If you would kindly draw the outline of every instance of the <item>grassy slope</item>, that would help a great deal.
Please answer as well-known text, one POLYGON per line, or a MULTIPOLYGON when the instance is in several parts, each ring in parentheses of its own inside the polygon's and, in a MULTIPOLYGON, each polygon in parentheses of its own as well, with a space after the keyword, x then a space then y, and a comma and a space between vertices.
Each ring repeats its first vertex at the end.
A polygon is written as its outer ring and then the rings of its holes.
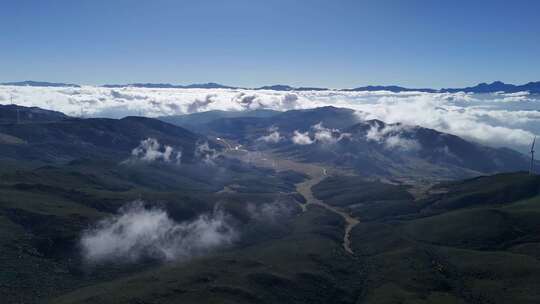
POLYGON ((346 208, 356 217, 363 221, 373 220, 405 213, 414 212, 419 208, 412 203, 413 197, 404 187, 373 181, 369 181, 357 176, 331 176, 313 187, 314 194, 320 199, 331 205, 346 208))
POLYGON ((538 284, 540 278, 540 264, 538 252, 540 245, 540 195, 540 183, 538 177, 530 177, 524 174, 503 174, 498 176, 480 178, 462 182, 444 185, 451 192, 434 196, 420 204, 418 213, 380 221, 364 222, 354 228, 352 236, 354 249, 370 265, 368 291, 363 300, 368 303, 536 303, 540 300, 538 284))
POLYGON ((214 256, 185 263, 170 265, 121 280, 81 289, 52 301, 52 303, 170 303, 175 300, 184 303, 353 303, 358 295, 363 278, 362 268, 355 260, 347 258, 341 249, 340 240, 342 225, 339 218, 318 207, 314 207, 295 219, 287 236, 214 256))
POLYGON ((247 167, 235 162, 219 160, 221 169, 188 165, 178 167, 155 164, 120 165, 116 163, 81 160, 64 165, 38 167, 7 163, 0 170, 0 264, 3 270, 0 275, 0 293, 7 302, 37 302, 62 294, 54 303, 170 303, 178 300, 184 303, 529 303, 537 303, 539 298, 540 258, 540 179, 522 174, 505 174, 440 185, 425 199, 414 201, 404 188, 353 178, 329 178, 313 188, 315 194, 330 204, 347 208, 363 221, 352 232, 352 245, 357 257, 346 256, 341 247, 343 224, 339 218, 316 206, 277 227, 261 228, 250 223, 244 207, 248 203, 261 203, 274 201, 280 192, 293 192, 293 184, 303 177, 290 173, 280 173, 247 167), (112 265, 86 273, 75 248, 81 230, 125 203, 138 197, 164 205, 174 219, 185 220, 212 209, 216 202, 225 202, 226 209, 239 220, 248 232, 238 247, 204 258, 157 267, 151 263, 128 267, 112 265), (236 189, 236 193, 220 192, 225 186, 236 189))
MULTIPOLYGON (((49 296, 87 284, 115 278, 146 267, 142 265, 135 268, 114 266, 87 274, 78 252, 77 244, 81 231, 99 219, 115 211, 124 204, 138 198, 163 206, 176 221, 189 220, 202 212, 211 211, 215 203, 221 202, 229 213, 233 214, 240 222, 249 224, 245 208, 248 203, 270 203, 278 198, 277 192, 291 192, 294 186, 285 179, 295 180, 299 177, 291 175, 284 179, 270 172, 243 166, 233 162, 223 163, 216 167, 210 166, 203 167, 192 165, 175 166, 143 163, 128 165, 82 160, 65 165, 47 166, 34 169, 9 164, 9 170, 0 171, 0 264, 3 270, 0 276, 0 294, 9 302, 38 302, 49 296), (236 193, 218 192, 227 184, 250 190, 236 193)), ((270 235, 280 234, 280 230, 263 230, 270 235)), ((293 199, 287 195, 280 195, 280 200, 293 199)), ((246 238, 243 243, 253 243, 252 239, 246 238)))
MULTIPOLYGON (((178 263, 111 282, 83 288, 55 299, 52 303, 167 303, 178 301, 185 303, 510 303, 536 303, 540 297, 537 283, 540 279, 539 243, 540 197, 530 189, 540 189, 538 179, 519 174, 508 174, 443 185, 452 192, 433 195, 421 201, 404 202, 415 206, 415 210, 401 213, 388 209, 389 214, 360 223, 353 231, 352 244, 356 254, 355 258, 345 255, 340 245, 343 224, 340 219, 315 206, 289 222, 286 233, 264 242, 247 245, 241 248, 186 263, 178 263), (506 184, 527 186, 529 198, 523 199, 523 191, 502 195, 506 184), (468 201, 449 210, 434 209, 439 203, 453 200, 468 201), (479 183, 486 186, 480 201, 477 195, 479 183)), ((347 200, 362 191, 362 187, 350 187, 347 200)), ((384 197, 389 192, 382 186, 380 195, 384 197)), ((386 201, 378 199, 373 205, 386 201)), ((364 193, 359 193, 359 198, 365 198, 364 193)))

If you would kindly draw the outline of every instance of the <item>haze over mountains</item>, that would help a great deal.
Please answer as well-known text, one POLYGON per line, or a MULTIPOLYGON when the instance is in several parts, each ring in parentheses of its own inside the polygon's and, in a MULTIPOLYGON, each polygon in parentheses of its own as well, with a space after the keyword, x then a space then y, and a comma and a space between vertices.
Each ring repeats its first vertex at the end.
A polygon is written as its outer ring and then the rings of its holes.
MULTIPOLYGON (((497 92, 512 93, 521 92, 540 93, 540 81, 527 83, 521 85, 507 84, 500 81, 495 81, 491 83, 481 83, 475 86, 459 88, 443 88, 439 89, 427 88, 409 88, 393 85, 372 85, 340 90, 353 92, 372 91, 409 92, 446 93, 464 92, 469 93, 493 93, 497 92)), ((178 85, 167 83, 142 83, 120 84, 105 84, 100 86, 110 88, 134 87, 137 88, 169 88, 192 89, 250 89, 243 87, 238 87, 223 85, 218 83, 211 82, 207 83, 183 85, 178 85)), ((81 85, 64 83, 57 83, 38 81, 21 81, 19 82, 10 82, 0 83, 0 85, 22 86, 55 87, 79 87, 81 85)), ((270 85, 253 88, 250 88, 254 90, 298 91, 323 91, 332 89, 317 87, 295 87, 279 84, 281 85, 270 85)))

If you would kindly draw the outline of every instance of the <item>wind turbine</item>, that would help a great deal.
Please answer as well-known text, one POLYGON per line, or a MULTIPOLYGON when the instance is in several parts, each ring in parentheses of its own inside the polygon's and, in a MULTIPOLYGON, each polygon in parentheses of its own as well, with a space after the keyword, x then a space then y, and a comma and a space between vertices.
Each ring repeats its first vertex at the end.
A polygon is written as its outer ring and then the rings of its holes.
POLYGON ((10 98, 11 105, 16 107, 16 124, 19 124, 20 122, 20 120, 19 107, 14 104, 13 99, 13 93, 12 95, 11 93, 10 98))
POLYGON ((529 173, 530 175, 534 174, 534 148, 535 144, 536 136, 535 136, 532 143, 530 152, 531 154, 531 160, 529 173))

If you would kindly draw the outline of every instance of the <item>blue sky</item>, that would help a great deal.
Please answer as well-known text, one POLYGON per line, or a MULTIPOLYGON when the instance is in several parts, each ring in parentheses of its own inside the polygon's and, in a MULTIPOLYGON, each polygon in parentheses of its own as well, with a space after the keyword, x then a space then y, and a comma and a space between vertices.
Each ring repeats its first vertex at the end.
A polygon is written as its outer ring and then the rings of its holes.
POLYGON ((348 87, 372 84, 395 84, 412 87, 457 87, 495 80, 516 83, 540 80, 540 1, 484 1, 394 0, 321 1, 317 0, 294 1, 250 0, 208 1, 154 0, 150 1, 122 0, 0 0, 0 82, 31 79, 89 84, 147 82, 193 83, 210 81, 239 86, 253 86, 280 83, 302 86, 348 87))

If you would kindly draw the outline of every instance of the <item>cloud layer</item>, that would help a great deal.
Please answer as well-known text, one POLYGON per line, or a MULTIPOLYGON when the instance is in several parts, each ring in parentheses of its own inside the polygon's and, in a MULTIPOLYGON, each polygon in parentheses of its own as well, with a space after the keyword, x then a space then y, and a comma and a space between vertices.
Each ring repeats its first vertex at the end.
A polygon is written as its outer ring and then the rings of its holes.
POLYGON ((540 96, 524 92, 507 94, 503 93, 485 94, 461 93, 435 93, 407 92, 395 93, 382 91, 371 92, 314 91, 286 92, 263 90, 223 89, 159 89, 137 88, 109 88, 86 86, 79 88, 60 88, 0 86, 0 103, 8 104, 12 95, 14 103, 27 106, 34 106, 60 111, 70 115, 90 117, 108 117, 117 118, 129 115, 142 115, 151 117, 190 113, 211 110, 250 110, 264 108, 278 110, 303 109, 330 105, 355 109, 363 119, 379 119, 388 123, 401 122, 410 125, 418 125, 453 134, 482 143, 494 146, 506 146, 525 150, 534 134, 540 134, 540 96))

